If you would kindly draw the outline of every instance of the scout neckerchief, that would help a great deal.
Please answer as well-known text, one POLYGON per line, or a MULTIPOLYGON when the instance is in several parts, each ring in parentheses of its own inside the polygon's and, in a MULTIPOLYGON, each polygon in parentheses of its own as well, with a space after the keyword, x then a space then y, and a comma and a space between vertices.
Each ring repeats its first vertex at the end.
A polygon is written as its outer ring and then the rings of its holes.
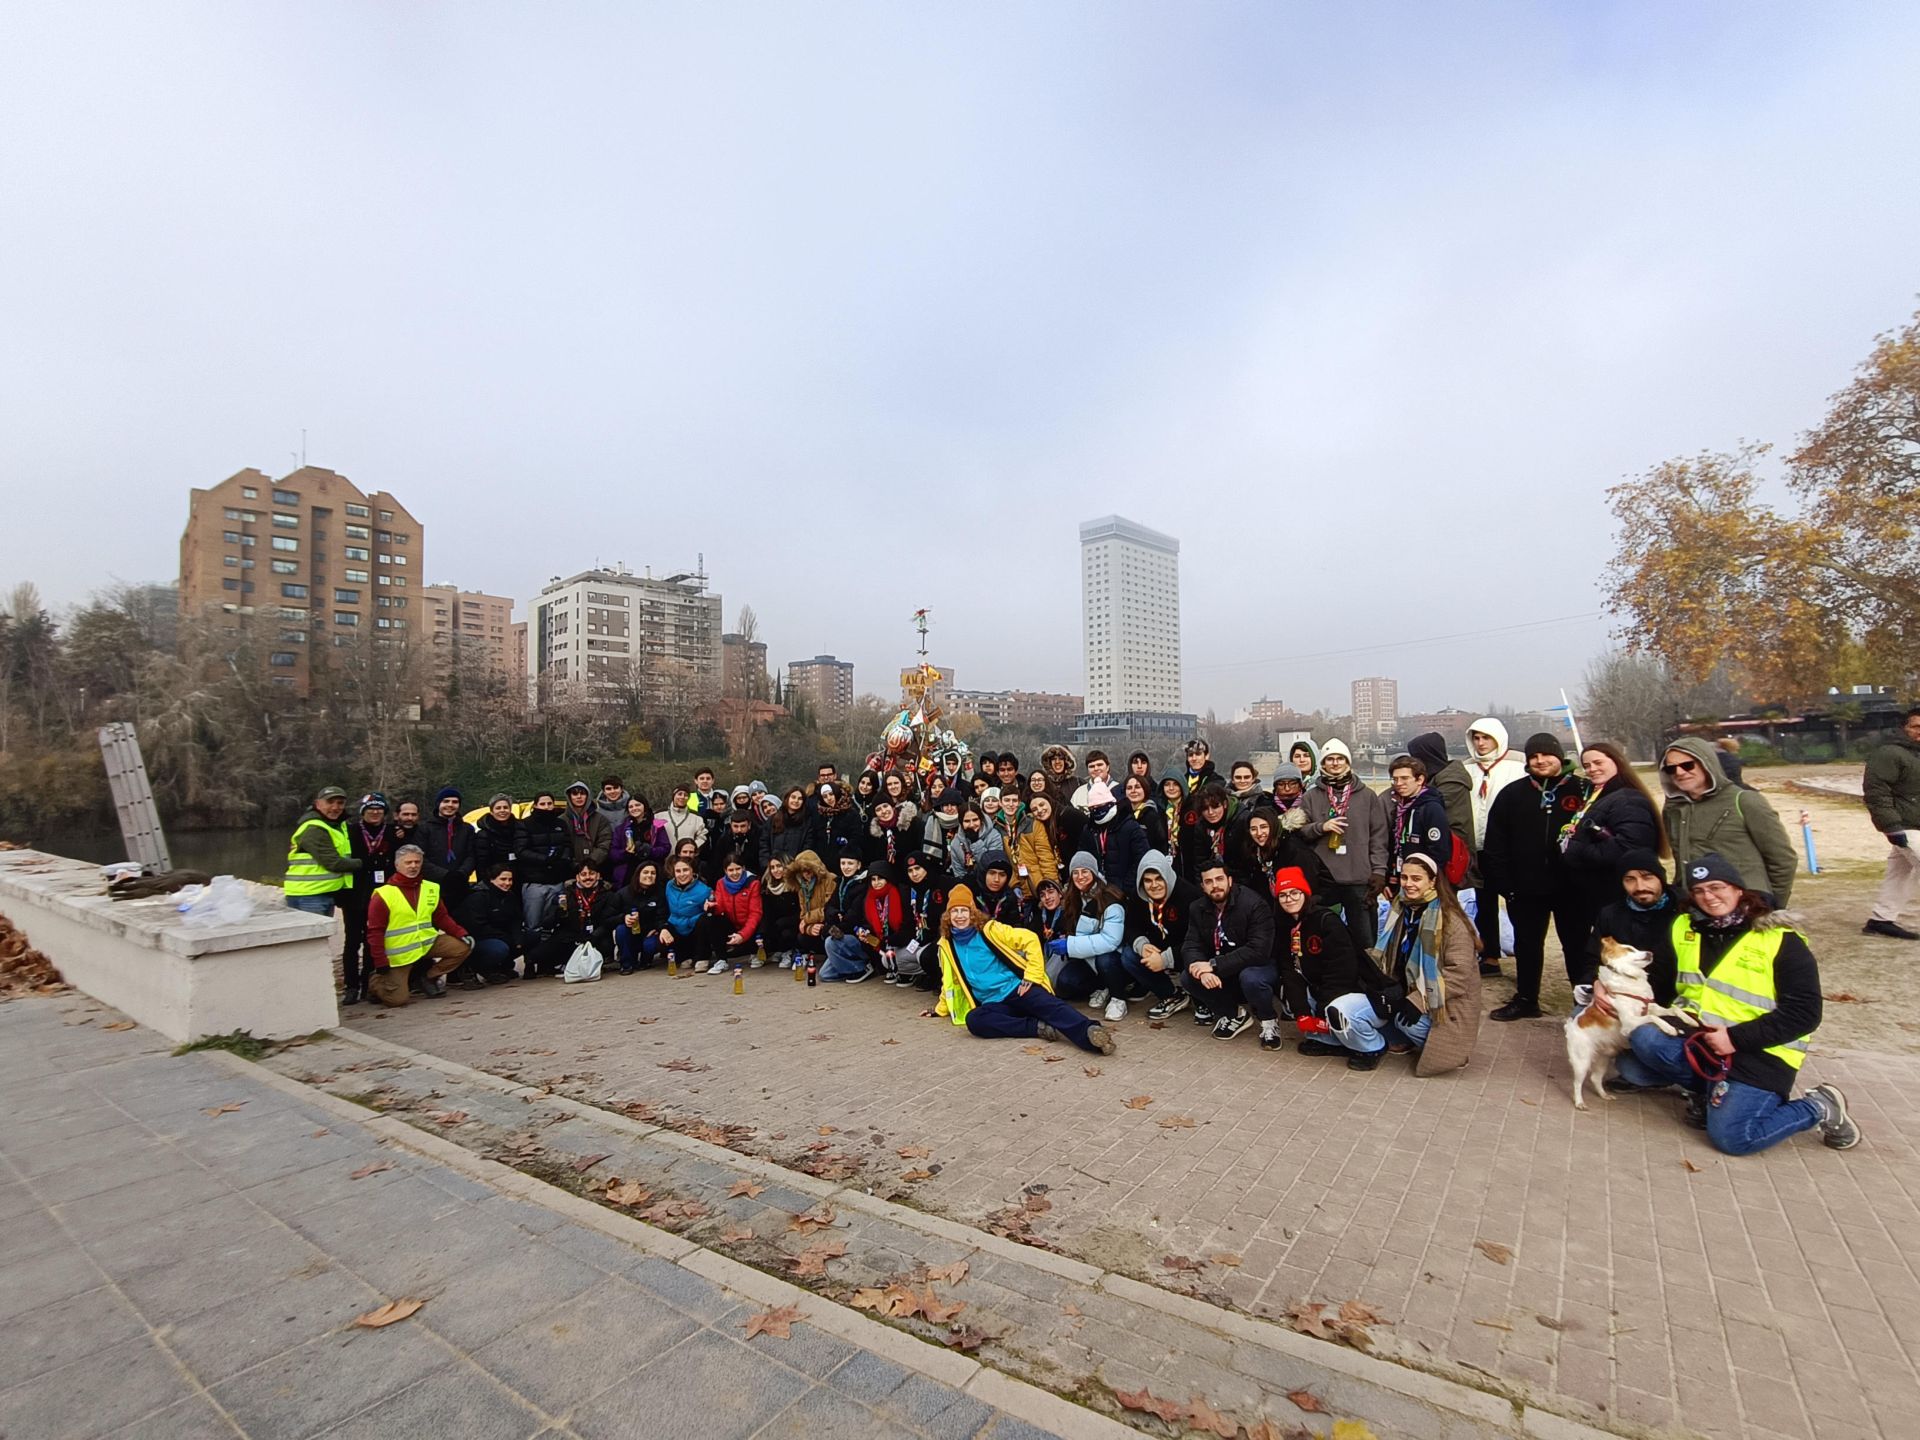
POLYGON ((1562 825, 1558 833, 1559 848, 1564 852, 1568 847, 1575 832, 1582 821, 1608 787, 1603 785, 1589 788, 1581 804, 1569 820, 1562 825))

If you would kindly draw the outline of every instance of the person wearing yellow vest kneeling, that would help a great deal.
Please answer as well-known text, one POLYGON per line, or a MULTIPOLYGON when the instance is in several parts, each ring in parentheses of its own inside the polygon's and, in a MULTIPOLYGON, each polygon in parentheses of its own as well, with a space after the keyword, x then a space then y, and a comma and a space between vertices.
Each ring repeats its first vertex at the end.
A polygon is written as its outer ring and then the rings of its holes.
POLYGON ((1668 1036, 1652 1025, 1641 1025, 1630 1035, 1631 1054, 1619 1058, 1620 1076, 1634 1087, 1655 1088, 1678 1084, 1688 1093, 1688 1122, 1705 1130, 1715 1148, 1732 1156, 1756 1153, 1803 1131, 1818 1128, 1829 1148, 1849 1149, 1861 1139, 1841 1090, 1830 1084, 1818 1085, 1792 1100, 1791 1091, 1823 1012, 1817 965, 1804 937, 1773 907, 1770 895, 1746 889, 1735 866, 1715 852, 1687 860, 1679 879, 1692 904, 1673 921, 1669 939, 1677 962, 1677 1007, 1697 1013, 1704 1026, 1695 1036, 1668 1036))
POLYGON ((438 883, 421 879, 425 853, 416 845, 404 845, 395 853, 395 877, 375 890, 368 905, 367 946, 373 965, 367 988, 374 999, 386 1006, 403 1006, 410 1000, 410 980, 417 976, 424 994, 443 995, 447 987, 443 976, 463 963, 473 951, 473 940, 445 908, 438 883))

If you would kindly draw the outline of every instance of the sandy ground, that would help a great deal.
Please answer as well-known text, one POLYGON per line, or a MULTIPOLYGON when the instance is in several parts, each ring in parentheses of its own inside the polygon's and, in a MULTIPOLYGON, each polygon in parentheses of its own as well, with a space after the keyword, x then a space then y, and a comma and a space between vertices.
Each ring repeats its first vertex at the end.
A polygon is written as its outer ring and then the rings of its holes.
MULTIPOLYGON (((1815 780, 1846 785, 1857 784, 1862 766, 1850 764, 1788 766, 1748 771, 1747 779, 1775 806, 1802 856, 1790 909, 1797 913, 1820 964, 1823 990, 1828 1002, 1818 1042, 1825 1049, 1920 1055, 1920 944, 1861 935, 1882 876, 1887 843, 1868 821, 1863 801, 1853 796, 1797 787, 1793 781, 1815 780), (1803 810, 1811 826, 1822 873, 1808 874, 1800 825, 1803 810)), ((1542 1002, 1552 1005, 1569 1004, 1563 972, 1556 982, 1556 962, 1550 953, 1542 1002)), ((1495 1004, 1509 992, 1500 982, 1490 982, 1487 995, 1495 1004)))

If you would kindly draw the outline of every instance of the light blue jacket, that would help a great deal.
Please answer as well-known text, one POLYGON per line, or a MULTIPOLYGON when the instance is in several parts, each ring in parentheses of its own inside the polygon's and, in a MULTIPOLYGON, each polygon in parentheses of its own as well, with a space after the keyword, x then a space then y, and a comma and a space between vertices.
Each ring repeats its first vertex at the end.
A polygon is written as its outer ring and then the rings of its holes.
POLYGON ((1077 922, 1076 933, 1066 938, 1068 957, 1077 959, 1092 960, 1101 955, 1117 951, 1121 946, 1125 925, 1124 908, 1120 903, 1108 905, 1097 924, 1090 915, 1083 914, 1077 922))

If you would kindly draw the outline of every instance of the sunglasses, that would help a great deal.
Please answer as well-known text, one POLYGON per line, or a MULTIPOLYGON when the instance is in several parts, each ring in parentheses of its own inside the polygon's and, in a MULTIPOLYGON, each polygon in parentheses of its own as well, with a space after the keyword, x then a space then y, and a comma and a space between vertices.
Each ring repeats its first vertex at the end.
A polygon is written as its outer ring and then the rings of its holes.
POLYGON ((1670 765, 1665 765, 1661 767, 1663 773, 1670 776, 1675 774, 1693 772, 1699 768, 1698 762, 1689 760, 1670 765))

